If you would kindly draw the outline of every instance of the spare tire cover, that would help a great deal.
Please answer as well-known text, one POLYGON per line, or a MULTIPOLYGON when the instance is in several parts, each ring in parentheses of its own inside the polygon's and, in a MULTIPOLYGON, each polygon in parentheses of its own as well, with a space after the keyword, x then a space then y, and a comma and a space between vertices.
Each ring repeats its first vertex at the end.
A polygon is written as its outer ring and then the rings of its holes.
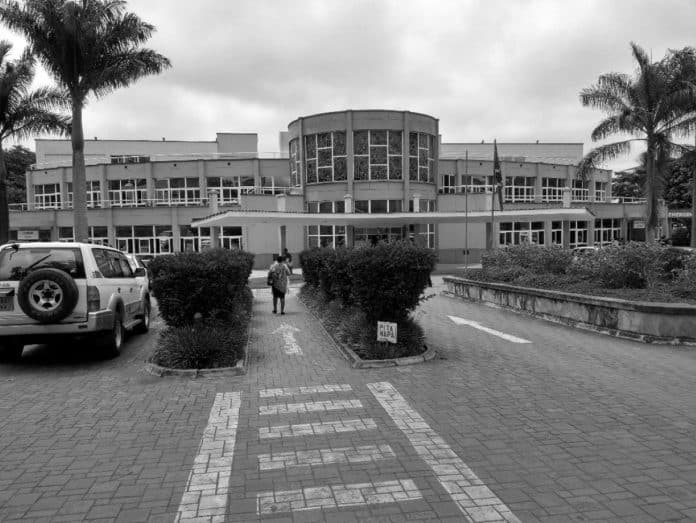
POLYGON ((70 275, 58 269, 50 268, 42 268, 31 272, 20 281, 17 294, 18 303, 26 315, 42 323, 56 323, 68 316, 74 309, 77 304, 79 292, 76 283, 70 275))

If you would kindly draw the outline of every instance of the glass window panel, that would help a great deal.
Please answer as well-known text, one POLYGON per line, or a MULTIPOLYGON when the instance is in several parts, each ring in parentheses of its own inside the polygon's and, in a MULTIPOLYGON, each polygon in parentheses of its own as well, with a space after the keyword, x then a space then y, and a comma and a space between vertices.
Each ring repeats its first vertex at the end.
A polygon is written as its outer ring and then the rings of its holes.
POLYGON ((319 182, 328 182, 332 181, 332 171, 331 167, 320 167, 318 170, 318 176, 319 182))
POLYGON ((316 135, 305 136, 305 153, 307 159, 316 158, 316 135))
POLYGON ((428 168, 426 167, 420 167, 419 170, 419 181, 426 182, 428 181, 428 168))
POLYGON ((318 213, 319 206, 319 202, 308 202, 307 205, 308 213, 318 213))
POLYGON ((370 146, 370 163, 374 165, 375 164, 387 164, 387 148, 383 146, 370 146))
POLYGON ((108 228, 105 226, 95 226, 93 227, 92 228, 92 237, 107 237, 108 235, 108 228))
POLYGON ((333 202, 327 201, 329 202, 320 202, 319 205, 319 213, 332 213, 333 211, 333 202))
POLYGON ((346 137, 345 132, 333 132, 333 151, 334 155, 346 155, 346 137))
POLYGON ((356 200, 355 203, 355 212, 358 213, 368 213, 369 211, 369 201, 367 200, 356 200))
POLYGON ((307 160, 307 183, 316 183, 317 179, 316 160, 307 160))
POLYGON ((308 234, 311 235, 317 235, 318 233, 318 226, 314 225, 310 225, 309 227, 308 225, 308 234))
POLYGON ((367 180, 368 178, 369 166, 367 157, 355 157, 355 180, 367 180))
POLYGON ((242 227, 223 227, 222 230, 223 235, 228 236, 241 236, 242 234, 242 227))
POLYGON ((338 181, 347 179, 347 167, 346 158, 342 157, 335 157, 334 160, 334 180, 338 181))
POLYGON ((394 180, 398 180, 402 179, 402 158, 399 156, 395 157, 389 157, 389 179, 394 180))
POLYGON ((387 180, 387 166, 381 166, 371 166, 371 180, 387 180))
POLYGON ((389 155, 400 155, 402 150, 402 135, 401 131, 389 131, 389 155))
POLYGON ((196 176, 196 178, 191 177, 185 179, 186 181, 186 186, 190 188, 195 187, 199 187, 199 180, 196 176))
POLYGON ((411 132, 410 134, 409 132, 409 155, 412 156, 417 156, 418 154, 418 134, 416 133, 411 132))
POLYGON ((387 200, 371 200, 371 213, 375 214, 380 213, 387 213, 387 200))
POLYGON ((334 203, 335 209, 335 213, 345 213, 345 202, 343 201, 335 201, 334 203))
POLYGON ((364 155, 368 153, 368 131, 355 131, 354 134, 354 154, 364 155))
POLYGON ((322 236, 328 236, 333 234, 333 227, 330 225, 322 225, 318 228, 320 228, 319 234, 322 236))
POLYGON ((427 167, 428 165, 428 161, 427 150, 423 149, 419 149, 419 166, 428 168, 427 167))
POLYGON ((134 236, 137 237, 149 237, 153 236, 153 227, 148 225, 149 226, 135 226, 133 227, 134 231, 134 236))
POLYGON ((418 159, 416 158, 410 158, 409 161, 409 179, 415 181, 419 180, 418 179, 418 159))
POLYGON ((374 131, 374 130, 370 132, 370 145, 387 145, 387 131, 374 131))
POLYGON ((127 227, 123 226, 117 226, 116 229, 116 236, 121 237, 131 237, 132 235, 132 227, 128 226, 127 227))
POLYGON ((330 167, 332 164, 332 154, 330 149, 320 149, 318 155, 319 155, 318 159, 318 163, 319 167, 330 167))
POLYGON ((423 133, 419 133, 419 147, 422 148, 428 148, 428 142, 429 144, 428 138, 429 138, 427 134, 423 133))
POLYGON ((402 200, 389 200, 389 212, 392 213, 397 213, 402 211, 402 200))
POLYGON ((317 135, 318 148, 331 147, 332 143, 331 142, 331 133, 321 133, 317 135))

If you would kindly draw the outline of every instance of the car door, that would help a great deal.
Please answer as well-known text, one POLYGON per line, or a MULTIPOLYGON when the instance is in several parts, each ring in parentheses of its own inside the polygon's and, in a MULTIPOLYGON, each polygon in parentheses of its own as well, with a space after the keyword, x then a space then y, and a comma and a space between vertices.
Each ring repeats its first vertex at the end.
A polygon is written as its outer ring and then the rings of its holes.
POLYGON ((112 251, 120 267, 123 280, 123 284, 121 288, 121 294, 123 298, 127 316, 126 321, 132 321, 140 312, 140 287, 137 282, 134 273, 128 260, 124 253, 112 251))

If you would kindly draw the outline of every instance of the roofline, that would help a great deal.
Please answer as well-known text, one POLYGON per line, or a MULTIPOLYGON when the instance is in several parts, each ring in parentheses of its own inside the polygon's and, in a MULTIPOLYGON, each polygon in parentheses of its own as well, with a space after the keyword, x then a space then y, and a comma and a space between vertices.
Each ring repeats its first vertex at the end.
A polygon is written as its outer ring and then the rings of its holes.
MULTIPOLYGON (((170 143, 207 143, 214 144, 218 141, 202 140, 170 140, 138 139, 128 140, 130 139, 85 139, 84 142, 137 142, 170 143)), ((34 142, 44 141, 70 142, 71 138, 62 139, 36 138, 34 142)), ((235 133, 238 134, 257 134, 255 133, 235 133)), ((223 133, 226 134, 235 134, 233 133, 223 133)))
POLYGON ((439 122, 439 118, 433 116, 425 113, 411 111, 407 110, 387 109, 345 109, 343 110, 329 111, 300 116, 288 123, 288 127, 299 120, 317 116, 320 116, 334 114, 364 112, 382 112, 403 113, 407 113, 427 117, 439 122))
MULTIPOLYGON (((544 142, 541 141, 537 142, 495 142, 499 145, 584 145, 584 142, 544 142)), ((441 142, 441 145, 493 145, 493 142, 487 142, 483 143, 477 142, 441 142)))

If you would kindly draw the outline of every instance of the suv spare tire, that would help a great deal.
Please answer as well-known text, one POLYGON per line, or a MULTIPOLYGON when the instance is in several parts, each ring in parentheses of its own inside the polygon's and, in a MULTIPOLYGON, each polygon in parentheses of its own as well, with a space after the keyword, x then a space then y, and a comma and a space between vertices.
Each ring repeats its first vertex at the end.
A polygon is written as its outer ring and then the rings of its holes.
POLYGON ((18 304, 26 315, 42 323, 56 323, 68 316, 74 309, 77 304, 79 292, 76 284, 72 277, 63 271, 52 268, 43 268, 31 272, 20 281, 17 294, 18 304))

